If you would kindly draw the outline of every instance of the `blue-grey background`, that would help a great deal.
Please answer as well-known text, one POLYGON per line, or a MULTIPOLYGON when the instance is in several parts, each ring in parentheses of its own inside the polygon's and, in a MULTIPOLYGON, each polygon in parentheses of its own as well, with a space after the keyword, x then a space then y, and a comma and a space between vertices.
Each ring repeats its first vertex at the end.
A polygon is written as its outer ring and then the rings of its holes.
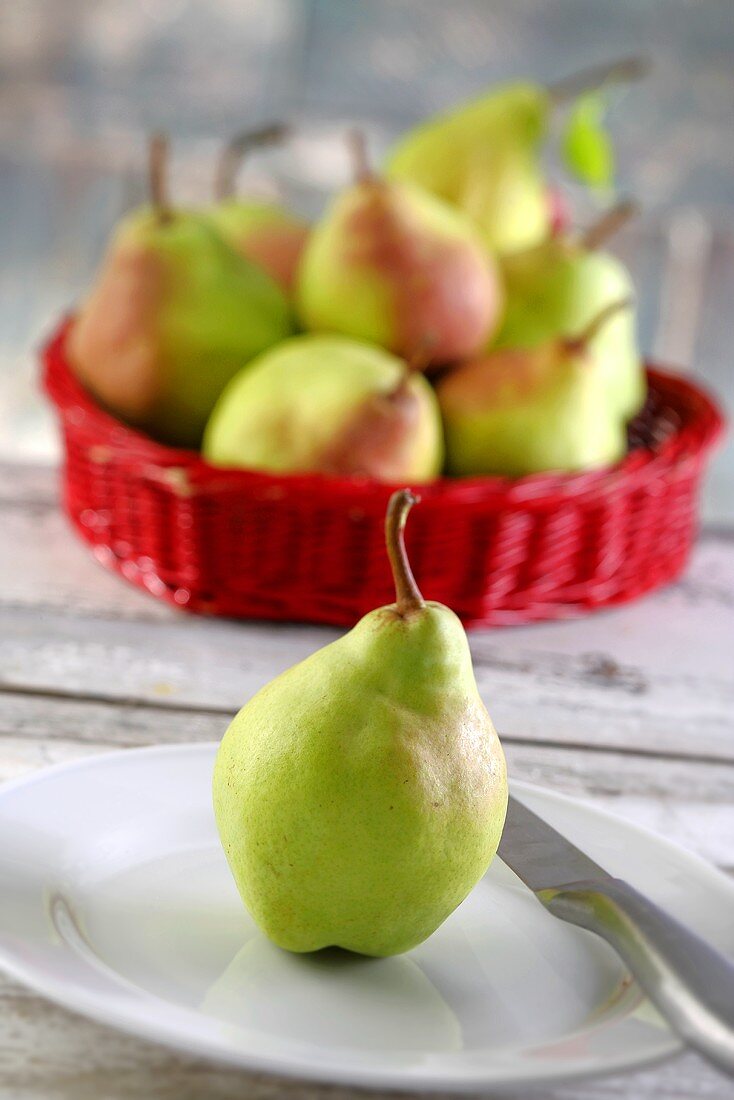
MULTIPOLYGON (((298 207, 315 214, 329 189, 347 178, 342 132, 355 122, 365 126, 376 159, 396 133, 426 114, 503 79, 529 76, 551 81, 591 64, 634 53, 647 53, 655 65, 648 79, 616 97, 611 117, 619 159, 619 190, 640 200, 643 217, 619 239, 619 249, 634 269, 640 301, 642 345, 648 353, 699 372, 729 402, 734 388, 734 7, 730 0, 205 0, 6 0, 0 4, 0 456, 45 457, 56 453, 52 422, 35 389, 33 346, 89 281, 112 222, 140 193, 143 138, 152 127, 166 127, 174 138, 174 186, 182 200, 207 197, 214 155, 222 139, 241 127, 282 116, 299 123, 298 137, 287 150, 255 160, 244 175, 248 186, 268 190, 275 179, 298 207)), ((731 448, 717 463, 706 502, 709 520, 734 519, 734 459, 731 448)), ((590 213, 585 199, 572 192, 580 221, 590 213)))

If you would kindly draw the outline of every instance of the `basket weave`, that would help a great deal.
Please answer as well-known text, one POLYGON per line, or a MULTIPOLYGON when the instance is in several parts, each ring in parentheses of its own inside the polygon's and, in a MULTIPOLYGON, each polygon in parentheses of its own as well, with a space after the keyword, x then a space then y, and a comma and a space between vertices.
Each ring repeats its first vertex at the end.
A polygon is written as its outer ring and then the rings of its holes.
MULTIPOLYGON (((193 611, 239 617, 351 624, 368 611, 394 598, 383 538, 383 519, 392 487, 363 479, 297 475, 285 476, 213 468, 192 452, 168 448, 125 426, 98 407, 69 371, 64 354, 67 320, 43 351, 45 387, 58 411, 64 439, 63 500, 69 519, 103 564, 159 598, 193 611)), ((711 448, 723 429, 723 419, 713 400, 687 379, 652 368, 648 372, 651 394, 676 425, 661 442, 638 447, 614 468, 575 475, 536 475, 513 480, 494 478, 443 480, 419 488, 423 503, 412 513, 406 534, 413 570, 426 596, 451 606, 468 625, 502 625, 573 616, 632 599, 675 578, 685 566, 696 530, 699 484, 711 448)))

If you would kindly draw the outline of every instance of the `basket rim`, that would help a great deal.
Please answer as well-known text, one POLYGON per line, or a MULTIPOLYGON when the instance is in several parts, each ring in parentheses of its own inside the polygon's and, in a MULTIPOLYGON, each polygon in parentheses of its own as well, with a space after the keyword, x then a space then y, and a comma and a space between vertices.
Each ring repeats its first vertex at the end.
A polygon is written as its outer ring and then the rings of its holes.
MULTIPOLYGON (((97 447, 106 459, 119 458, 135 469, 138 476, 168 483, 174 478, 184 479, 190 488, 230 492, 234 489, 257 486, 269 490, 274 499, 283 492, 320 485, 336 495, 376 495, 381 500, 402 484, 381 482, 364 477, 305 473, 278 473, 212 466, 196 451, 169 446, 126 424, 100 406, 72 372, 65 354, 66 340, 75 315, 67 313, 40 347, 43 388, 63 421, 88 435, 90 447, 97 447)), ((492 497, 525 507, 548 502, 549 498, 564 499, 626 491, 657 476, 661 470, 693 460, 700 462, 722 437, 727 419, 712 393, 680 372, 644 359, 650 385, 662 390, 681 417, 681 425, 658 449, 638 448, 629 452, 615 465, 577 473, 542 472, 514 479, 498 475, 460 478, 441 477, 416 486, 426 504, 436 498, 486 503, 492 497)))

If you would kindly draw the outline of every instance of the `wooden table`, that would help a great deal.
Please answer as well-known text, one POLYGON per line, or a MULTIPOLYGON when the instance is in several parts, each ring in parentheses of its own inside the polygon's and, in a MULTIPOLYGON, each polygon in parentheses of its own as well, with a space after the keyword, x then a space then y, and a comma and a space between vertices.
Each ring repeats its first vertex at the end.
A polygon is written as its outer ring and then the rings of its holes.
MULTIPOLYGON (((479 687, 502 735, 512 775, 584 798, 658 831, 732 872, 734 865, 734 531, 706 530, 682 582, 634 606, 580 621, 473 634, 471 640, 479 687)), ((334 637, 333 630, 199 619, 172 611, 104 572, 75 540, 58 510, 54 472, 43 467, 0 465, 0 781, 46 765, 120 747, 219 739, 231 715, 263 682, 334 637)), ((298 1100, 359 1095, 348 1090, 297 1084, 225 1070, 113 1032, 53 1006, 14 983, 0 978, 0 1096, 5 1100, 207 1100, 286 1097, 298 1100)), ((595 1100, 616 1097, 724 1100, 732 1096, 732 1085, 692 1055, 686 1055, 635 1076, 604 1079, 546 1093, 549 1100, 595 1100)))

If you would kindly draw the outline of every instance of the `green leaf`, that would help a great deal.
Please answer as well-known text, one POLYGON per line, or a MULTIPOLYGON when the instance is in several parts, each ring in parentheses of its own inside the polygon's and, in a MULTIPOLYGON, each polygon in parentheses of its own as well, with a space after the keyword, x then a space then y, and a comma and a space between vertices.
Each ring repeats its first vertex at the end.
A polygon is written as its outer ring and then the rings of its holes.
POLYGON ((573 175, 591 187, 599 189, 608 189, 613 183, 615 161, 614 152, 610 137, 603 124, 605 109, 605 97, 600 91, 594 91, 580 97, 575 103, 562 136, 562 154, 566 166, 573 175))

